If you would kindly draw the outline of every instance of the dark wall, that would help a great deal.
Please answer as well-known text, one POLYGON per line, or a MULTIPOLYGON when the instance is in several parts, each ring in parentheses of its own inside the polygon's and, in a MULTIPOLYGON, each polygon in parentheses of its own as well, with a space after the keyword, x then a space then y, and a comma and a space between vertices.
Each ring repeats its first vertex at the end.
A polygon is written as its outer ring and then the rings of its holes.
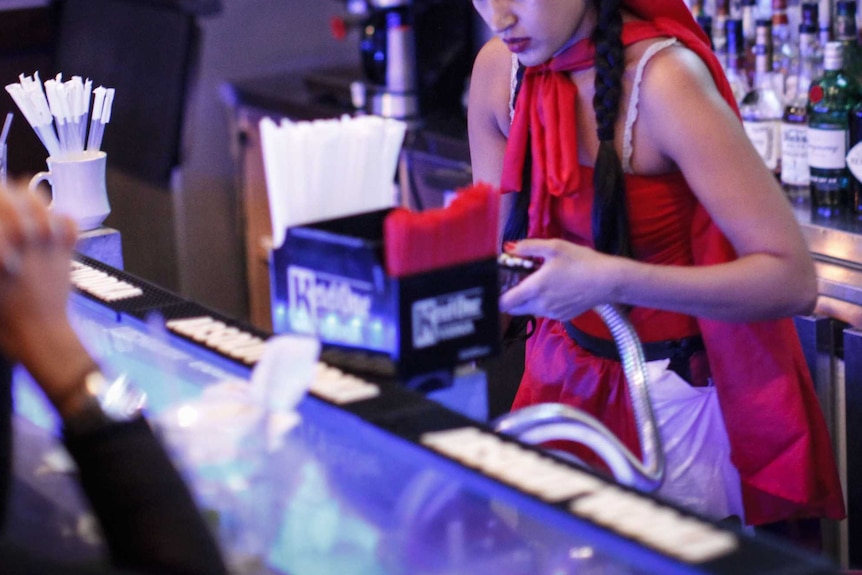
MULTIPOLYGON (((57 19, 57 11, 50 7, 9 10, 0 10, 0 82, 4 86, 19 81, 19 74, 31 75, 38 70, 42 74, 53 67, 57 19)), ((45 168, 46 151, 32 129, 20 113, 12 99, 4 89, 0 102, 0 121, 4 120, 9 111, 15 114, 8 138, 8 168, 10 177, 22 177, 45 168)))
POLYGON ((185 10, 177 2, 154 2, 150 0, 59 0, 58 5, 59 16, 55 70, 68 76, 73 74, 92 79, 95 86, 102 85, 116 89, 117 105, 113 107, 111 121, 106 129, 102 148, 108 153, 112 167, 153 184, 167 186, 173 169, 180 163, 180 137, 189 86, 194 80, 199 42, 197 14, 185 10))

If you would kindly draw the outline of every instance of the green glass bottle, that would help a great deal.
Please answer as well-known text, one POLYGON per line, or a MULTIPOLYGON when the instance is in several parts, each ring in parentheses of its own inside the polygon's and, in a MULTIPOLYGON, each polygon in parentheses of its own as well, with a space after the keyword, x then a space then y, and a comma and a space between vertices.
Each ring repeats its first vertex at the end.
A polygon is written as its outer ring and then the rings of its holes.
POLYGON ((862 46, 860 46, 857 24, 857 3, 853 0, 839 0, 835 5, 835 40, 841 42, 844 47, 844 71, 857 83, 862 82, 862 46))
POLYGON ((858 98, 858 91, 855 83, 843 70, 843 45, 840 41, 828 42, 824 52, 824 71, 822 77, 812 82, 809 90, 807 135, 811 204, 814 213, 823 217, 835 217, 848 212, 851 204, 850 181, 846 160, 849 142, 849 115, 858 98))

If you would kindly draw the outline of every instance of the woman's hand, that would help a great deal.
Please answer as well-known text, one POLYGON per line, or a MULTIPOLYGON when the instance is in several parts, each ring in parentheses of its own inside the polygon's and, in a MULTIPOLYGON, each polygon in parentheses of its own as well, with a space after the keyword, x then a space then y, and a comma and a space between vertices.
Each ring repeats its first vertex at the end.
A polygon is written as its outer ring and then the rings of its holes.
POLYGON ((25 190, 10 189, 0 191, 0 285, 0 350, 11 359, 21 359, 23 345, 27 345, 31 334, 50 331, 63 322, 66 315, 66 304, 69 288, 69 264, 76 237, 74 224, 67 218, 50 212, 40 198, 25 190))
POLYGON ((532 273, 516 286, 502 295, 500 299, 500 310, 513 315, 532 315, 564 321, 572 319, 600 304, 613 301, 612 279, 615 275, 617 258, 599 253, 591 249, 558 239, 547 240, 529 239, 517 243, 508 252, 514 255, 539 259, 543 262, 537 271, 532 273))
POLYGON ((76 226, 70 218, 49 211, 43 200, 26 190, 0 189, 0 353, 10 360, 22 363, 64 417, 75 408, 72 401, 83 385, 82 374, 95 368, 95 364, 72 328, 67 315, 67 306, 70 287, 70 261, 77 237, 76 226))

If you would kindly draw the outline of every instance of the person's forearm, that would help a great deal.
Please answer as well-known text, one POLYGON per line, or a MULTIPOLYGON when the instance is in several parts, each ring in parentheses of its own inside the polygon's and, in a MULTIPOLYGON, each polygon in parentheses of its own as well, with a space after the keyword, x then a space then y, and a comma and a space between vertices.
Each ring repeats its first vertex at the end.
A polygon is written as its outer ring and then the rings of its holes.
POLYGON ((629 260, 620 261, 612 289, 612 298, 616 303, 667 310, 699 317, 727 321, 760 321, 808 313, 812 311, 817 296, 816 278, 807 268, 805 261, 792 265, 768 254, 753 254, 728 263, 708 266, 688 267, 651 265, 629 260))
POLYGON ((21 354, 20 362, 43 389, 62 419, 66 420, 78 410, 86 394, 84 387, 84 376, 89 372, 95 370, 98 366, 68 323, 63 322, 63 318, 57 318, 55 324, 49 329, 27 332, 22 337, 21 354))

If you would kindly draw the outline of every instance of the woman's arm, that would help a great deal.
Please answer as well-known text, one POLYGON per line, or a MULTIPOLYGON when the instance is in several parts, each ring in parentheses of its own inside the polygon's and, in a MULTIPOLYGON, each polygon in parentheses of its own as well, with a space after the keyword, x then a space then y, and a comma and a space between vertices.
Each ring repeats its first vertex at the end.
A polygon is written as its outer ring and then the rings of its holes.
POLYGON ((638 173, 649 173, 650 169, 677 165, 702 204, 732 244, 739 259, 720 265, 694 267, 660 266, 604 255, 561 241, 523 241, 516 253, 546 258, 543 268, 501 299, 501 308, 512 313, 532 313, 558 319, 569 319, 603 302, 655 308, 726 321, 756 321, 810 312, 816 299, 816 279, 813 264, 789 205, 775 179, 751 145, 737 117, 718 92, 704 63, 695 55, 682 47, 660 51, 646 68, 641 89, 638 121, 635 125, 633 165, 638 173))
MULTIPOLYGON (((640 120, 658 149, 679 167, 696 196, 734 247, 739 259, 727 264, 699 268, 694 276, 666 285, 660 303, 675 301, 695 315, 725 319, 757 320, 811 312, 817 296, 816 275, 808 249, 789 204, 774 175, 769 171, 749 140, 738 118, 718 92, 704 63, 688 50, 677 48, 658 55, 647 69, 640 120)), ((646 276, 643 281, 648 285, 677 279, 646 276)))
MULTIPOLYGON (((512 66, 511 53, 502 42, 495 38, 486 43, 477 55, 472 72, 468 104, 468 129, 473 181, 487 183, 499 188, 503 167, 503 161, 509 125, 509 104, 512 66)), ((504 194, 501 198, 500 236, 514 198, 514 194, 504 194)))

